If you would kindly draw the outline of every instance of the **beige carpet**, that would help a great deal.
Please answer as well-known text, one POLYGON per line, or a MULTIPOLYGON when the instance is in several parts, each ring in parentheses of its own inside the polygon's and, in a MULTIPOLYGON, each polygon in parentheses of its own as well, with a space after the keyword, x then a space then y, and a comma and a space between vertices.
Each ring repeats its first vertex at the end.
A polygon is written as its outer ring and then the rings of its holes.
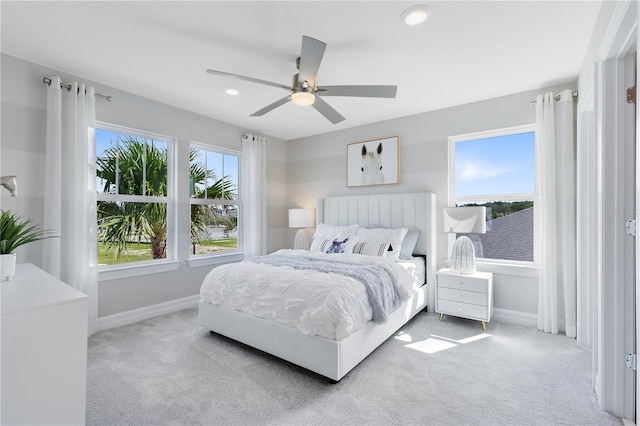
POLYGON ((591 389, 591 354, 563 335, 549 335, 530 328, 490 322, 484 334, 479 323, 449 316, 439 323, 437 314, 421 313, 396 336, 386 342, 337 384, 331 384, 323 378, 293 365, 218 335, 213 335, 197 325, 197 310, 189 309, 131 325, 96 333, 89 341, 87 424, 92 425, 208 425, 271 424, 294 425, 328 424, 373 425, 455 425, 542 425, 561 424, 584 425, 622 425, 621 420, 598 409, 595 395, 591 389))

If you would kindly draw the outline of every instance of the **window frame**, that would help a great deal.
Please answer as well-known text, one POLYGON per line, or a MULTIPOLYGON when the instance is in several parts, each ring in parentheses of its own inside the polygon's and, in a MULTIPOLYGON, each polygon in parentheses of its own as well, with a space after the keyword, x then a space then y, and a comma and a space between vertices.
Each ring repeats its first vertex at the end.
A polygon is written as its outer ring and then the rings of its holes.
MULTIPOLYGON (((237 248, 234 250, 226 250, 216 253, 193 255, 189 249, 187 260, 190 266, 197 266, 221 263, 220 258, 228 258, 230 261, 241 260, 238 256, 244 256, 243 240, 242 211, 243 206, 241 190, 242 170, 242 152, 240 151, 215 146, 195 141, 189 141, 189 150, 193 149, 236 157, 238 164, 238 178, 236 190, 236 199, 218 199, 198 198, 192 197, 190 187, 188 196, 190 209, 192 205, 220 205, 220 204, 236 206, 238 212, 237 223, 237 248)), ((191 225, 189 216, 189 229, 191 225)), ((189 162, 188 166, 189 170, 191 166, 189 162)), ((224 167, 222 175, 224 177, 224 167)))
MULTIPOLYGON (((538 148, 537 125, 533 123, 529 124, 449 136, 448 141, 448 201, 447 206, 454 207, 460 204, 476 203, 478 204, 496 201, 514 202, 515 201, 532 200, 534 204, 533 261, 528 261, 486 258, 476 258, 476 264, 484 266, 484 270, 495 272, 500 272, 523 276, 537 276, 539 238, 539 216, 540 212, 538 186, 539 163, 538 158, 538 148), (456 160, 455 153, 456 143, 488 138, 532 132, 534 136, 534 193, 505 194, 459 195, 455 194, 456 160), (532 268, 536 271, 527 270, 532 268)), ((450 253, 453 240, 448 239, 448 253, 450 253)))
POLYGON ((176 218, 178 201, 177 197, 176 178, 177 139, 169 136, 100 121, 96 121, 95 128, 101 130, 167 143, 167 195, 163 197, 158 196, 99 193, 96 185, 97 200, 110 202, 163 203, 167 205, 166 258, 109 265, 98 265, 99 281, 104 281, 175 270, 179 267, 180 263, 177 251, 176 218))

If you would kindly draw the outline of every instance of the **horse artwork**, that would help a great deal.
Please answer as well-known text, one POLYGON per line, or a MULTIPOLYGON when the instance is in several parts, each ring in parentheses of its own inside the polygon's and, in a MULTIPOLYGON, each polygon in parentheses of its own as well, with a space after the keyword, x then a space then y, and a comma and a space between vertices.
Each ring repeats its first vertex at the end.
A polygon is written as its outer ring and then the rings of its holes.
POLYGON ((367 147, 363 143, 362 150, 362 163, 361 168, 363 185, 383 184, 384 182, 383 168, 381 156, 383 150, 382 143, 379 143, 377 149, 374 151, 367 151, 367 147))
POLYGON ((399 139, 398 136, 360 142, 349 143, 347 146, 347 187, 395 184, 398 184, 399 164, 399 139))

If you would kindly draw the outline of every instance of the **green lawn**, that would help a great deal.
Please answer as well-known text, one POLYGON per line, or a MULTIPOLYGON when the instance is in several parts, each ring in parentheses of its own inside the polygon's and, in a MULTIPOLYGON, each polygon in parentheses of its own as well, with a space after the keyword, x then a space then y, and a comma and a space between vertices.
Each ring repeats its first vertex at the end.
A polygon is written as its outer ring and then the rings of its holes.
POLYGON ((205 246, 214 246, 230 248, 237 248, 237 238, 221 238, 223 239, 203 240, 200 241, 200 245, 205 246))
POLYGON ((219 238, 221 239, 202 240, 191 247, 191 254, 194 254, 193 250, 195 249, 195 254, 205 254, 219 251, 232 250, 237 249, 237 238, 219 238))
POLYGON ((105 264, 108 265, 135 262, 139 261, 152 260, 152 256, 150 244, 146 243, 134 243, 128 244, 128 248, 125 252, 121 253, 120 258, 116 259, 116 254, 115 247, 110 249, 107 244, 98 242, 98 260, 101 265, 105 264))
MULTIPOLYGON (((98 260, 100 265, 111 265, 128 263, 141 261, 152 260, 152 256, 150 244, 146 243, 134 243, 128 244, 127 250, 120 255, 120 258, 116 259, 115 252, 115 248, 109 249, 107 244, 98 242, 98 260)), ((218 251, 231 250, 237 249, 237 238, 221 238, 223 239, 203 240, 196 244, 196 254, 202 254, 218 251)))

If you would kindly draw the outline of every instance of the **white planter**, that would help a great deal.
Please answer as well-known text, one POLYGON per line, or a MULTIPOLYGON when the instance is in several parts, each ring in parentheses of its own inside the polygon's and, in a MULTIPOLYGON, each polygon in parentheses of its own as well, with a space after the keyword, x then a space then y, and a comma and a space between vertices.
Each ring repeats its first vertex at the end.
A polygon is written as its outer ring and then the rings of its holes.
POLYGON ((0 255, 0 277, 2 281, 8 281, 12 279, 15 274, 16 264, 16 253, 12 253, 8 254, 4 254, 0 255))

